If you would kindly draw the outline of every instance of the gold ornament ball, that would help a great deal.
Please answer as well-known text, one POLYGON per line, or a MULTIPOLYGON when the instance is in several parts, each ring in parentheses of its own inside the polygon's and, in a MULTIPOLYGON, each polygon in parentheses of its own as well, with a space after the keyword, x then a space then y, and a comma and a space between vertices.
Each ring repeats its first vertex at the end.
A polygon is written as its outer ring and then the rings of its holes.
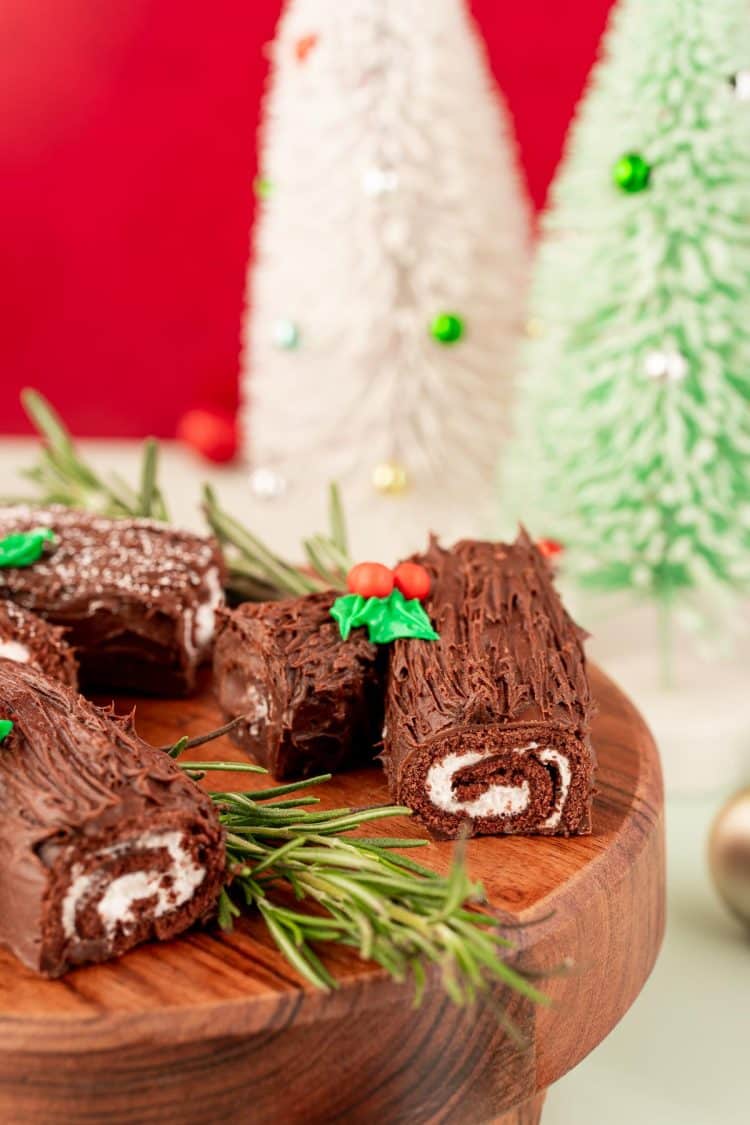
POLYGON ((543 337, 545 332, 545 327, 543 321, 537 317, 530 317, 526 322, 524 327, 525 335, 531 339, 537 339, 543 337))
POLYGON ((372 484, 378 492, 388 495, 398 495, 404 492, 408 484, 408 476, 405 467, 396 461, 386 461, 375 466, 372 476, 372 484))
POLYGON ((712 827, 709 846, 709 860, 711 873, 716 887, 721 897, 733 914, 750 930, 750 786, 735 794, 720 811, 712 827))

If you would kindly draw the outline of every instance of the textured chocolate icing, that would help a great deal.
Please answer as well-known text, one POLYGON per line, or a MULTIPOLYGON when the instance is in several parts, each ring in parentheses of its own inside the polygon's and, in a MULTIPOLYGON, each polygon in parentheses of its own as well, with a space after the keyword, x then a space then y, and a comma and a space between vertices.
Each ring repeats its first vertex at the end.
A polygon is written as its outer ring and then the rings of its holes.
POLYGON ((374 742, 380 738, 382 719, 382 652, 368 641, 364 629, 356 629, 345 643, 341 640, 337 626, 328 614, 336 594, 328 592, 274 602, 242 605, 230 612, 222 611, 214 658, 214 686, 220 705, 227 718, 247 717, 231 734, 236 743, 269 769, 275 778, 298 778, 357 765, 372 757, 374 742))
POLYGON ((12 602, 0 600, 0 659, 10 659, 33 665, 49 675, 73 687, 77 687, 77 664, 73 651, 64 638, 64 630, 50 624, 40 617, 12 602))
POLYGON ((111 958, 150 938, 168 939, 211 910, 226 875, 223 832, 211 799, 189 780, 167 754, 147 745, 134 733, 131 716, 120 719, 93 706, 69 688, 27 664, 0 659, 0 717, 13 720, 14 728, 0 746, 0 939, 27 965, 46 976, 57 977, 75 965, 111 958))
POLYGON ((567 614, 553 586, 550 568, 524 531, 512 545, 464 540, 446 551, 433 538, 426 553, 418 559, 431 574, 432 589, 425 606, 441 638, 436 642, 401 640, 392 645, 387 694, 383 760, 393 799, 409 805, 435 835, 456 837, 464 824, 473 833, 588 834, 595 762, 590 737, 592 706, 583 650, 584 635, 567 614))
POLYGON ((0 595, 67 629, 67 638, 77 651, 82 682, 88 687, 158 694, 183 694, 193 689, 198 665, 210 656, 215 628, 215 609, 223 603, 223 565, 216 541, 145 519, 113 520, 60 507, 37 509, 19 506, 0 508, 0 537, 38 527, 51 527, 57 538, 32 566, 0 569, 0 595))

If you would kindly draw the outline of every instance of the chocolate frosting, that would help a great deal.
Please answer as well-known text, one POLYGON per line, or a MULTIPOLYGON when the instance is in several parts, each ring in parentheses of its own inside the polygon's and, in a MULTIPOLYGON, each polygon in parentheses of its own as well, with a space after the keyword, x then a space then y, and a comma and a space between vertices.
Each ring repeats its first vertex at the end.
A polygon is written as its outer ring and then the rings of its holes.
POLYGON ((345 643, 329 613, 336 593, 326 592, 274 602, 244 605, 222 614, 214 660, 215 691, 226 717, 248 716, 232 734, 235 741, 268 768, 275 778, 297 778, 350 767, 372 757, 374 741, 379 740, 382 720, 382 650, 370 643, 363 629, 356 629, 345 643))
POLYGON ((62 681, 72 687, 77 687, 77 663, 72 649, 64 639, 64 630, 50 624, 37 615, 9 601, 0 601, 0 658, 13 659, 32 664, 47 674, 62 681))
POLYGON ((18 506, 0 509, 0 537, 41 527, 51 527, 56 537, 39 561, 30 566, 0 570, 0 595, 68 629, 68 639, 78 652, 82 681, 88 686, 161 694, 182 693, 193 689, 197 666, 210 655, 215 628, 215 609, 223 603, 223 565, 217 542, 148 519, 110 519, 57 506, 44 509, 18 506))
POLYGON ((14 728, 0 746, 0 938, 30 967, 53 976, 82 961, 106 959, 149 937, 170 937, 211 909, 224 878, 225 858, 222 830, 211 799, 189 780, 169 756, 143 742, 134 731, 132 717, 116 718, 30 665, 0 659, 0 717, 13 720, 14 728), (174 876, 162 841, 175 839, 199 881, 188 901, 175 901, 175 908, 157 913, 152 898, 136 899, 130 914, 109 933, 96 915, 96 900, 86 902, 89 917, 74 915, 76 933, 65 933, 62 905, 76 870, 91 882, 108 880, 140 870, 163 869, 166 896, 174 876))
MULTIPOLYGON (((451 753, 470 750, 484 759, 459 773, 455 783, 474 798, 494 774, 530 777, 539 770, 539 761, 529 754, 527 763, 516 751, 525 744, 558 747, 575 771, 560 831, 587 831, 593 763, 589 737, 592 705, 583 649, 584 633, 571 621, 554 588, 549 567, 524 531, 513 545, 465 540, 446 550, 432 537, 427 552, 417 560, 429 570, 433 587, 425 606, 441 639, 436 642, 400 640, 392 645, 386 709, 386 734, 383 758, 394 799, 419 804, 422 812, 431 815, 426 795, 415 792, 416 778, 426 776, 428 765, 451 753), (504 760, 490 759, 493 748, 504 760)), ((455 835, 461 818, 444 815, 434 818, 433 828, 455 835)), ((530 830, 530 811, 519 820, 516 830, 530 830)), ((528 808, 541 815, 543 805, 550 803, 551 794, 528 808)), ((504 827, 494 822, 474 830, 505 831, 504 827)), ((532 797, 540 788, 531 782, 532 797)))

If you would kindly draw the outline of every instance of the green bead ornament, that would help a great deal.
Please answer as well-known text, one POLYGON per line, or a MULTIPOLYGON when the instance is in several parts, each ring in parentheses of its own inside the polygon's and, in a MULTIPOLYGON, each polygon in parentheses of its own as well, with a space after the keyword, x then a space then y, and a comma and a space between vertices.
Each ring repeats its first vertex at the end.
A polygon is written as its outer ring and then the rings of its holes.
POLYGON ((271 196, 273 189, 272 181, 266 177, 259 175, 254 180, 253 184, 254 192, 257 198, 263 200, 267 200, 271 196))
POLYGON ((613 169, 613 178, 616 185, 622 190, 628 193, 636 193, 645 189, 648 185, 651 173, 651 165, 640 155, 636 153, 628 153, 619 158, 613 169))
POLYGON ((282 350, 293 350, 297 348, 299 344, 300 336, 299 328, 294 321, 287 319, 280 319, 273 325, 273 340, 276 347, 282 350))
POLYGON ((464 332, 464 320, 456 314, 445 312, 437 315, 431 323, 430 328, 431 334, 435 340, 443 344, 453 344, 461 338, 464 332))
POLYGON ((2 743, 9 735, 12 731, 14 727, 13 721, 4 719, 0 721, 0 743, 2 743))

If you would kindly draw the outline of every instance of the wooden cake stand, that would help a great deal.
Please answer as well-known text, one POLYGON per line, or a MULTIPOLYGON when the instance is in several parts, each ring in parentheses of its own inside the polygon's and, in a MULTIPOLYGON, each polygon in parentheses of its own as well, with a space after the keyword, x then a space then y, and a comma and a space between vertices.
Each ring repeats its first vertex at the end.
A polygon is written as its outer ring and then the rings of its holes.
MULTIPOLYGON (((117 962, 80 969, 59 982, 42 981, 4 951, 0 953, 0 1120, 4 1123, 160 1123, 238 1122, 319 1125, 330 1123, 423 1123, 533 1125, 539 1120, 545 1090, 608 1035, 637 996, 655 961, 663 932, 664 880, 661 779, 656 749, 641 717, 616 687, 595 669, 592 684, 600 709, 594 730, 600 765, 593 836, 575 839, 487 838, 472 841, 468 850, 470 873, 483 882, 491 902, 519 921, 543 920, 517 934, 524 965, 551 970, 570 960, 571 970, 551 976, 543 987, 555 1002, 551 1008, 535 1008, 522 999, 498 996, 527 1040, 524 1047, 508 1038, 492 1005, 455 1009, 435 979, 416 1011, 409 986, 396 986, 382 971, 344 949, 327 960, 342 988, 328 995, 301 984, 256 920, 242 921, 231 936, 212 930, 136 949, 117 962)), ((220 721, 209 694, 186 702, 140 701, 137 724, 142 735, 157 745, 209 729, 220 721)), ((337 778, 321 790, 327 804, 352 806, 388 801, 380 769, 374 767, 337 778)), ((434 842, 419 852, 419 861, 445 871, 452 845, 434 842)), ((402 820, 384 826, 383 834, 421 835, 418 825, 402 820)), ((206 748, 208 758, 240 757, 224 739, 206 748)), ((248 788, 247 775, 222 775, 221 788, 248 788)))

